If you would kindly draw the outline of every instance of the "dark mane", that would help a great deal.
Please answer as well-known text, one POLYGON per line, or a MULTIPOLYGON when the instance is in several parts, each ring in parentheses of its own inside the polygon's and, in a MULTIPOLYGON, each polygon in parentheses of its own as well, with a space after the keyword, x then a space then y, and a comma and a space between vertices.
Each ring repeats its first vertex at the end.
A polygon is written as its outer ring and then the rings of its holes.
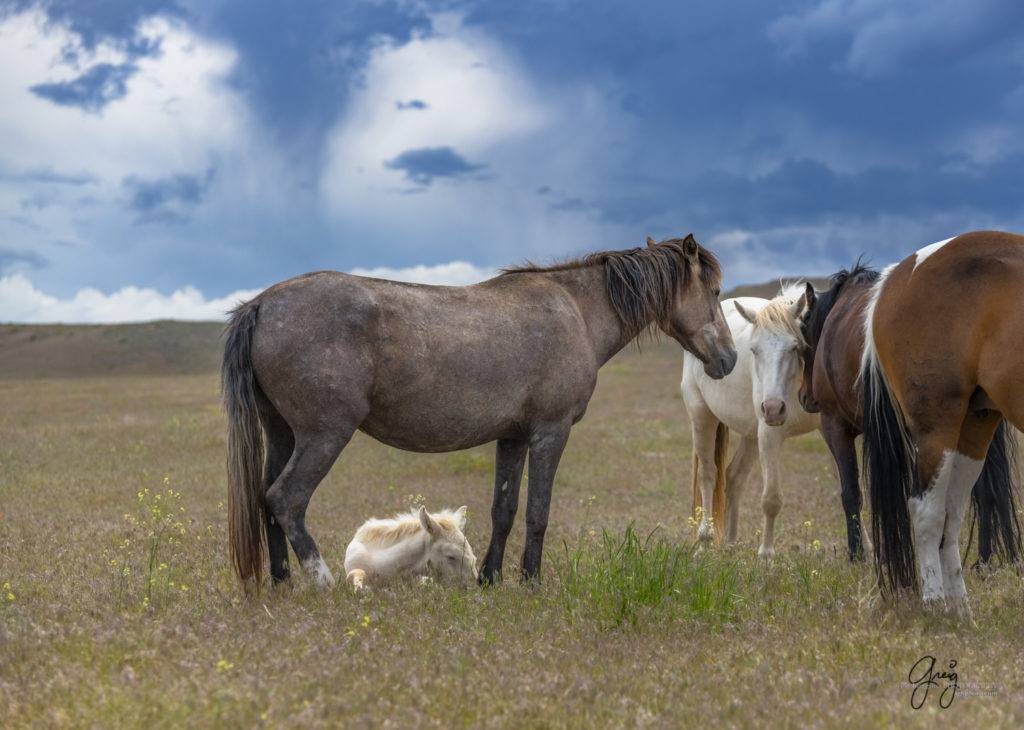
POLYGON ((878 271, 864 264, 861 256, 857 261, 852 270, 842 270, 830 276, 830 286, 829 290, 817 296, 815 303, 804 324, 804 330, 805 338, 810 342, 815 342, 819 339, 827 317, 835 305, 840 293, 844 286, 866 286, 874 283, 880 275, 878 271))
MULTIPOLYGON (((629 341, 641 334, 649 325, 667 320, 678 292, 690 285, 692 275, 686 258, 683 239, 664 240, 656 245, 620 251, 595 252, 580 258, 549 266, 539 266, 530 262, 520 266, 507 267, 501 270, 502 276, 524 273, 538 273, 555 272, 599 265, 603 265, 606 271, 607 293, 611 304, 620 319, 624 338, 629 341)), ((698 258, 700 265, 700 279, 705 286, 717 285, 721 280, 721 268, 714 255, 698 245, 698 258)))

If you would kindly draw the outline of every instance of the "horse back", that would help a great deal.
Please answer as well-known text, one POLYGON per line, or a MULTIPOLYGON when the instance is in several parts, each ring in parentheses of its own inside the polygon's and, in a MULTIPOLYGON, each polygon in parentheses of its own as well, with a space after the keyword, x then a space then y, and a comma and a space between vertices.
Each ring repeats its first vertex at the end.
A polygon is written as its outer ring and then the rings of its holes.
POLYGON ((578 420, 596 383, 596 366, 580 311, 564 289, 541 275, 516 274, 465 287, 426 286, 359 277, 333 272, 319 272, 283 282, 261 295, 259 320, 253 343, 253 362, 262 388, 294 428, 294 420, 319 419, 333 407, 343 413, 337 420, 351 422, 384 443, 416 451, 442 451, 458 449, 511 435, 514 430, 528 429, 530 419, 562 417, 578 403, 578 420))

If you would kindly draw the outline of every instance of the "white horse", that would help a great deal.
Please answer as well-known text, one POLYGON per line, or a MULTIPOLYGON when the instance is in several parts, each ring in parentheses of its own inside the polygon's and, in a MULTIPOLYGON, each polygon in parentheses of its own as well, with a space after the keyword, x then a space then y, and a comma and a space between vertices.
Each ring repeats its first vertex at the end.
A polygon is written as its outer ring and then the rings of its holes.
POLYGON ((774 556, 774 521, 782 505, 779 450, 784 439, 820 428, 820 415, 807 413, 797 400, 803 367, 802 350, 807 346, 801 331, 802 320, 816 297, 810 284, 787 287, 772 300, 748 297, 725 300, 722 304, 739 357, 733 372, 716 382, 705 376, 699 361, 685 353, 681 386, 686 408, 692 423, 694 518, 699 518, 698 539, 703 543, 724 538, 729 544, 736 541, 740 494, 759 455, 764 484, 761 502, 764 515, 764 527, 758 555, 767 558, 774 556), (741 435, 738 447, 726 470, 725 465, 730 429, 741 435), (701 509, 702 505, 712 505, 712 509, 701 509))
POLYGON ((469 585, 476 580, 476 558, 463 533, 466 520, 466 506, 431 514, 422 506, 417 510, 385 520, 371 518, 361 526, 346 549, 344 565, 348 582, 358 591, 367 578, 407 575, 420 577, 425 580, 435 577, 455 580, 469 585))

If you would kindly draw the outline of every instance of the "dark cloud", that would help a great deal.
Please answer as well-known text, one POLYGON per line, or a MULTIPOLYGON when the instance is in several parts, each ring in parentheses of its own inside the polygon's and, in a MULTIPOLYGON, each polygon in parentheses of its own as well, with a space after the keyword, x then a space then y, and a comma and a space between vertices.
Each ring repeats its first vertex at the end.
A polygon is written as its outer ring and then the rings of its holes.
POLYGON ((137 67, 130 63, 116 65, 101 63, 93 66, 80 76, 70 81, 38 84, 30 87, 30 91, 40 97, 62 106, 74 106, 90 112, 99 112, 109 103, 125 96, 127 92, 127 81, 137 71, 137 67))
POLYGON ((421 186, 429 186, 434 178, 455 178, 465 176, 486 168, 484 164, 471 164, 451 148, 443 147, 414 149, 405 151, 392 160, 382 163, 389 169, 403 171, 407 179, 421 186))
POLYGON ((6 5, 14 10, 24 10, 40 6, 52 21, 67 24, 80 37, 88 50, 107 39, 119 41, 135 54, 149 53, 155 50, 144 46, 131 46, 135 29, 139 21, 147 17, 158 14, 174 17, 188 17, 189 13, 175 0, 90 0, 86 3, 79 0, 7 0, 6 5))
POLYGON ((203 175, 193 175, 179 174, 152 180, 144 180, 132 177, 124 179, 123 186, 129 192, 128 207, 137 214, 136 223, 181 223, 187 221, 187 213, 202 202, 215 176, 215 170, 211 168, 203 175))
POLYGON ((23 251, 6 248, 0 248, 0 273, 6 272, 14 268, 22 268, 26 266, 35 269, 39 269, 48 265, 48 260, 34 252, 30 251, 23 251))
POLYGON ((395 103, 398 110, 423 110, 429 107, 427 104, 420 100, 416 99, 408 102, 403 102, 399 101, 395 103))

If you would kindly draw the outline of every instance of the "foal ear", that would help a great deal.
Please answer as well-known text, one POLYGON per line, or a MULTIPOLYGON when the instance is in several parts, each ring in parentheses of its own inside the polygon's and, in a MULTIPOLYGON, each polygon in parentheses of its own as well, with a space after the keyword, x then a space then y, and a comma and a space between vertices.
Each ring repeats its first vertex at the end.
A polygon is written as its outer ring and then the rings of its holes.
POLYGON ((425 506, 421 506, 419 510, 418 515, 421 525, 428 534, 432 536, 437 535, 440 531, 440 527, 438 524, 428 513, 425 506))
POLYGON ((459 531, 463 531, 466 523, 467 506, 464 505, 454 512, 457 519, 457 523, 459 531))
POLYGON ((751 324, 756 324, 755 315, 750 312, 743 307, 738 301, 733 301, 734 306, 741 316, 751 324))
POLYGON ((648 235, 646 238, 646 243, 648 247, 654 246, 658 244, 657 243, 652 237, 648 235))

